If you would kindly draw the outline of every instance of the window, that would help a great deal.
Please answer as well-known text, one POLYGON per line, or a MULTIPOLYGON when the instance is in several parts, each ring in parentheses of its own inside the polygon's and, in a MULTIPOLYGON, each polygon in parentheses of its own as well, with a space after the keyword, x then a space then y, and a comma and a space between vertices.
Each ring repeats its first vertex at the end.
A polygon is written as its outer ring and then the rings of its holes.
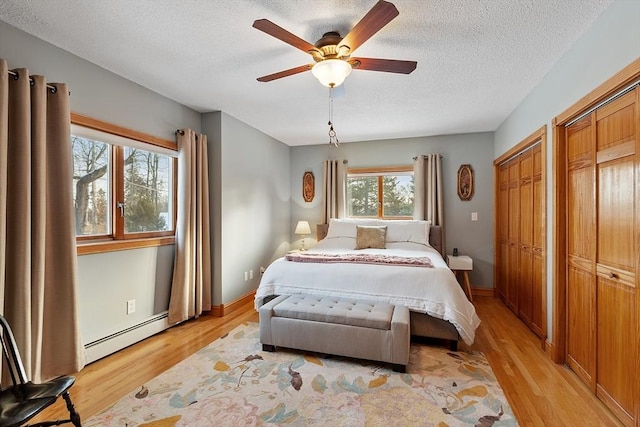
POLYGON ((411 219, 413 215, 414 195, 414 187, 413 168, 409 166, 385 168, 349 169, 347 173, 347 208, 349 217, 362 217, 386 219, 411 219))
MULTIPOLYGON (((176 196, 175 177, 177 152, 175 143, 161 140, 160 146, 155 137, 147 136, 73 114, 72 118, 73 190, 77 240, 84 244, 98 242, 102 244, 98 252, 117 249, 104 247, 104 242, 112 242, 174 236, 176 196), (104 130, 115 129, 115 134, 104 130)), ((118 249, 136 247, 129 244, 125 246, 120 245, 118 249)), ((165 239, 157 244, 167 243, 165 239)), ((150 246, 148 241, 142 246, 150 246)))

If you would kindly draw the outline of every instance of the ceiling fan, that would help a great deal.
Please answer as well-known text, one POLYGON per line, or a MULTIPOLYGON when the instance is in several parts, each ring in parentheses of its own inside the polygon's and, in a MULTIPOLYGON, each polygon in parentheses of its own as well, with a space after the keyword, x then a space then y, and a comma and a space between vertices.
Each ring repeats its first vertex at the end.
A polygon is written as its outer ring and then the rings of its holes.
POLYGON ((339 33, 334 31, 328 32, 314 44, 309 43, 279 26, 266 19, 259 19, 253 22, 253 27, 266 33, 288 44, 309 54, 313 57, 315 64, 308 64, 260 77, 256 80, 263 82, 267 82, 311 70, 314 75, 324 85, 332 88, 341 84, 352 69, 409 74, 416 68, 417 62, 411 61, 373 58, 351 57, 352 53, 399 14, 397 8, 391 3, 383 0, 379 0, 373 7, 351 30, 345 37, 341 37, 339 33))

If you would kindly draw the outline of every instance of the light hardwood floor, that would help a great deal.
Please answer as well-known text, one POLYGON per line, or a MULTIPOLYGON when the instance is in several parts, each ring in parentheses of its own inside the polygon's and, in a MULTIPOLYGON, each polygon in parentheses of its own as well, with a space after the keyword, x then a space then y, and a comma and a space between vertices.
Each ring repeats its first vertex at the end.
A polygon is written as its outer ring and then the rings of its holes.
MULTIPOLYGON (((524 426, 618 426, 622 425, 566 366, 554 364, 541 349, 539 340, 497 299, 486 297, 474 297, 474 303, 482 323, 477 332, 476 340, 471 349, 484 352, 494 371, 520 424, 524 426)), ((76 383, 71 390, 72 398, 81 416, 86 419, 112 404, 129 392, 187 357, 244 322, 258 321, 258 315, 250 304, 243 309, 222 318, 204 316, 170 329, 112 355, 91 364, 76 375, 76 383)), ((64 405, 60 404, 43 413, 41 418, 62 418, 67 414, 64 405)), ((461 342, 460 349, 470 349, 461 342)))

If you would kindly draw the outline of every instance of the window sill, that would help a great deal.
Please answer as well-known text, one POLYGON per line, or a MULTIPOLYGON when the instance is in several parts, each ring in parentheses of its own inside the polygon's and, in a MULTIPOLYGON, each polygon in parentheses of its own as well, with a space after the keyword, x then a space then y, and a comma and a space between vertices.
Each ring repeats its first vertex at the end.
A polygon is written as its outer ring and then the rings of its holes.
POLYGON ((116 240, 93 242, 77 242, 77 255, 85 255, 135 249, 168 245, 171 245, 175 243, 175 236, 165 236, 167 237, 146 238, 142 239, 116 240))

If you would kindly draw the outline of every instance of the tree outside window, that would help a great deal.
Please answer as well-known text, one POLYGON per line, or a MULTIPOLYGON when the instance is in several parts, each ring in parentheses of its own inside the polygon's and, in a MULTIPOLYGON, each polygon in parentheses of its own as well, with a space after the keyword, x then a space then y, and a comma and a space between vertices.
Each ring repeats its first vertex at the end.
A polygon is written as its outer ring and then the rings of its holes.
POLYGON ((413 171, 410 166, 393 168, 375 169, 349 169, 347 179, 347 192, 348 216, 355 217, 390 219, 412 219, 414 200, 414 186, 413 171))
POLYGON ((168 230, 170 214, 169 191, 171 180, 171 158, 156 153, 125 147, 125 170, 124 205, 125 233, 130 233, 168 230))
POLYGON ((73 156, 73 187, 76 228, 76 236, 85 239, 121 239, 172 235, 174 226, 174 201, 175 197, 174 174, 175 159, 165 154, 139 148, 140 142, 132 142, 133 146, 116 145, 99 140, 73 134, 71 140, 73 156))
POLYGON ((105 143, 77 136, 72 136, 73 167, 74 165, 73 178, 74 190, 76 235, 106 235, 111 233, 110 218, 110 197, 111 193, 109 175, 111 160, 111 146, 105 143))

